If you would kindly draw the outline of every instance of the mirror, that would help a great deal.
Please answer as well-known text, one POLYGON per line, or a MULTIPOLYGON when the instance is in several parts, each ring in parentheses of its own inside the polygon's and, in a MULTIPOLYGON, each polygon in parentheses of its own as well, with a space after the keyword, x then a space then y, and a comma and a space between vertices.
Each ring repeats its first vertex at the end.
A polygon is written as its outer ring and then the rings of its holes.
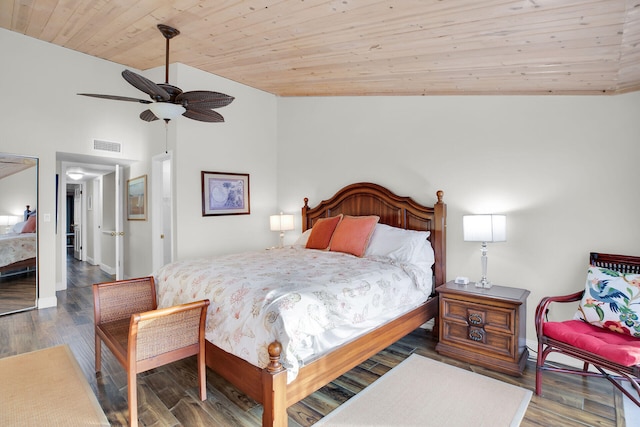
POLYGON ((37 245, 38 159, 34 158, 0 153, 0 315, 36 308, 37 302, 38 276, 37 271, 37 245))

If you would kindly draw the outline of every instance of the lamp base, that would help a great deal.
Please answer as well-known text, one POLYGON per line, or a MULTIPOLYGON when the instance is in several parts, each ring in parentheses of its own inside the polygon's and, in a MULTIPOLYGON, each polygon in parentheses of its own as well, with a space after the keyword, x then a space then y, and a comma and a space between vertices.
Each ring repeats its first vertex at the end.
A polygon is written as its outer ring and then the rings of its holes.
POLYGON ((483 288, 488 289, 492 287, 492 284, 485 278, 487 277, 483 277, 480 281, 476 282, 475 281, 475 286, 479 288, 483 288))

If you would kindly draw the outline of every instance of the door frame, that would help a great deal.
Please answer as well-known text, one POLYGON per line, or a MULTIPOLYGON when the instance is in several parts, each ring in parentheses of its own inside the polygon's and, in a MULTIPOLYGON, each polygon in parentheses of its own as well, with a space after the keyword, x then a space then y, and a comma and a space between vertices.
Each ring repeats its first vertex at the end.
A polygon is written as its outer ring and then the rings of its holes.
MULTIPOLYGON (((56 282, 56 291, 67 289, 67 270, 66 247, 66 237, 65 233, 61 231, 66 223, 67 215, 65 206, 66 200, 66 189, 67 183, 73 183, 78 184, 79 182, 67 179, 67 170, 74 168, 86 168, 94 171, 103 171, 102 175, 111 173, 115 171, 115 165, 120 165, 121 169, 135 162, 128 160, 62 153, 56 153, 56 160, 60 162, 58 181, 58 192, 57 196, 58 202, 56 231, 59 237, 58 242, 58 257, 60 272, 60 282, 56 282)), ((83 199, 83 218, 86 225, 86 200, 83 199)), ((98 177, 98 175, 86 178, 92 180, 98 177)), ((120 206, 124 206, 125 201, 123 199, 120 206)), ((83 198, 86 197, 86 192, 83 192, 83 198)), ((99 259, 94 261, 99 264, 99 259)))

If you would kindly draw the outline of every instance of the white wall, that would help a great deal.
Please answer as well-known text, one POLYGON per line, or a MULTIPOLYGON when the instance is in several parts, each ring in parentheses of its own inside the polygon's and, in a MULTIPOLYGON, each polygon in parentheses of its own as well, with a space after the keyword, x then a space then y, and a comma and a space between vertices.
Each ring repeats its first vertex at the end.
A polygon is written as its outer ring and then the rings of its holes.
MULTIPOLYGON (((443 190, 448 209, 447 246, 447 279, 463 274, 476 281, 480 275, 480 244, 462 241, 462 215, 470 213, 503 213, 507 215, 507 242, 489 244, 488 278, 496 284, 526 288, 532 292, 528 300, 528 339, 535 339, 533 317, 535 306, 542 296, 575 292, 583 287, 589 251, 640 255, 640 229, 638 225, 640 168, 637 163, 640 156, 640 92, 620 96, 465 97, 281 98, 278 103, 278 201, 283 209, 298 216, 305 197, 309 197, 311 207, 346 184, 362 181, 379 183, 404 196, 408 195, 425 204, 434 204, 436 190, 443 190)), ((293 240, 297 233, 290 233, 288 239, 293 240)))
POLYGON ((277 234, 269 231, 269 215, 278 212, 277 202, 277 147, 276 134, 277 98, 273 95, 209 74, 179 63, 176 75, 178 84, 184 91, 207 88, 236 97, 232 104, 217 110, 225 119, 225 123, 205 123, 192 120, 183 120, 177 123, 177 140, 174 152, 174 165, 176 173, 174 204, 177 222, 175 254, 178 259, 222 253, 236 252, 248 249, 259 249, 274 245, 278 238, 277 234), (248 173, 250 188, 250 215, 212 216, 202 217, 201 171, 248 173))

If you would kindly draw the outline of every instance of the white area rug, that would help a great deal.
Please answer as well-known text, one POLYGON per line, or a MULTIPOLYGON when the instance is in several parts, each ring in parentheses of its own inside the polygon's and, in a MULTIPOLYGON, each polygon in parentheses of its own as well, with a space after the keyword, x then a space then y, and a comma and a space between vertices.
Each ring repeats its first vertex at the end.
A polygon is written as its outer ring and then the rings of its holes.
POLYGON ((357 427, 396 426, 441 426, 452 427, 461 426, 488 427, 519 426, 529 404, 532 394, 530 390, 509 384, 462 369, 448 365, 414 354, 365 389, 319 421, 315 426, 357 427))

